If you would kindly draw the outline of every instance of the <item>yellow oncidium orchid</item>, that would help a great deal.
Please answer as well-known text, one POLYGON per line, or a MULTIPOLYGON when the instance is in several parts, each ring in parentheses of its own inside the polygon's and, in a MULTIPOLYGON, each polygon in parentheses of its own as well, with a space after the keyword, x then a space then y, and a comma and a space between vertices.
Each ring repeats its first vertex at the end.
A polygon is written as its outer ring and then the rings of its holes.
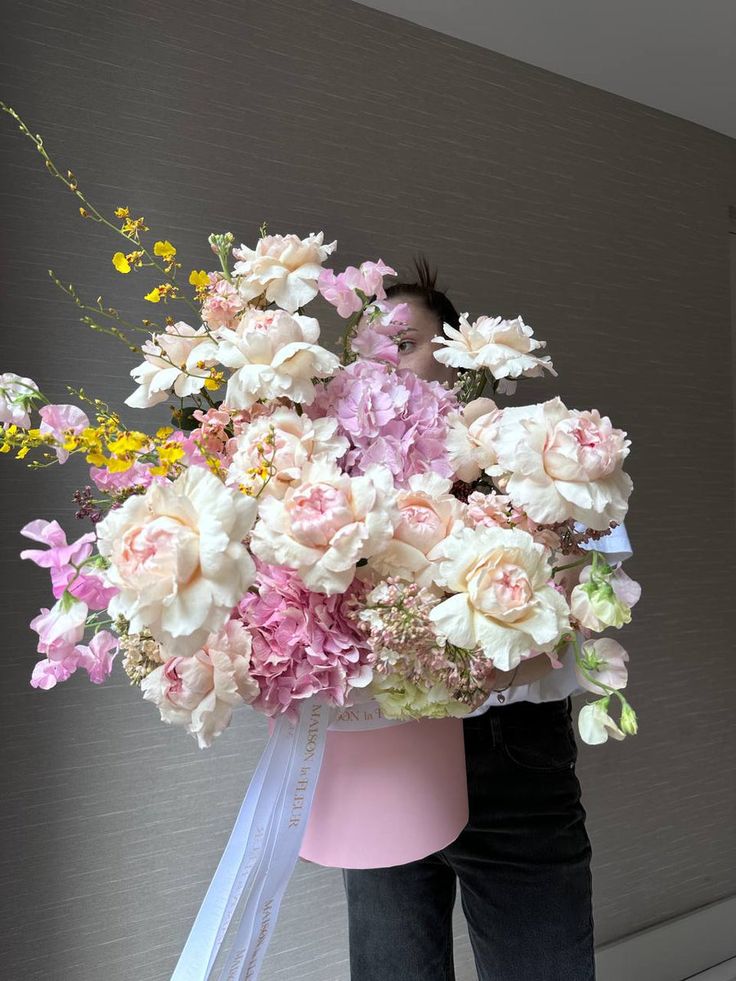
POLYGON ((154 254, 163 258, 166 263, 171 262, 176 254, 177 250, 168 240, 163 241, 158 241, 154 244, 153 249, 154 254))
POLYGON ((209 284, 209 278, 208 273, 204 270, 193 270, 190 274, 188 280, 189 283, 199 290, 207 288, 209 284))
POLYGON ((108 462, 108 459, 100 452, 90 452, 85 457, 86 462, 98 467, 104 468, 108 462))
POLYGON ((112 262, 115 268, 118 272, 128 274, 131 270, 131 266, 125 254, 121 252, 116 252, 112 258, 112 262))
POLYGON ((166 443, 158 447, 158 454, 160 461, 173 464, 184 457, 185 453, 180 444, 175 443, 166 443))
POLYGON ((124 472, 131 468, 136 461, 134 457, 114 457, 107 460, 106 467, 109 473, 113 473, 124 472))
POLYGON ((204 388, 211 391, 217 390, 224 383, 225 379, 224 373, 213 368, 212 368, 209 375, 204 382, 204 388))
POLYGON ((134 431, 129 431, 121 434, 117 439, 108 442, 108 450, 117 455, 140 451, 142 448, 150 443, 150 437, 145 433, 134 431))
POLYGON ((135 219, 131 218, 128 206, 120 206, 113 211, 116 217, 125 219, 121 229, 124 234, 134 236, 139 232, 150 230, 144 223, 144 218, 142 217, 135 219))
POLYGON ((173 297, 178 297, 177 288, 176 284, 165 283, 157 285, 143 298, 151 302, 157 302, 170 296, 173 297))

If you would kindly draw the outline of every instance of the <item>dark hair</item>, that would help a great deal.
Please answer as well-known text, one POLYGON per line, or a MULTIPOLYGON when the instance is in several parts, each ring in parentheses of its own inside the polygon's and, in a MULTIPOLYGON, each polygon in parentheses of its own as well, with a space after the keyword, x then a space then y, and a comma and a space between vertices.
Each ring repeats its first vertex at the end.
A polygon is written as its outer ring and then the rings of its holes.
POLYGON ((432 271, 424 254, 413 259, 416 277, 413 281, 401 281, 393 284, 385 289, 387 298, 401 295, 418 299, 437 319, 440 332, 445 322, 457 328, 460 320, 459 314, 454 305, 444 292, 436 289, 437 270, 432 271))

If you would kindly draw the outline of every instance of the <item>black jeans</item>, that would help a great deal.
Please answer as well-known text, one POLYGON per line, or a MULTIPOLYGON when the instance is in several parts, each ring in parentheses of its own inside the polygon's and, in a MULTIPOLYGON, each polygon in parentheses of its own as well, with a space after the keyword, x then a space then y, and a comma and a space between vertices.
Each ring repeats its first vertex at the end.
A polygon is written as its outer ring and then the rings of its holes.
POLYGON ((463 721, 469 797, 469 821, 454 843, 423 859, 390 868, 342 870, 347 896, 351 981, 453 981, 452 914, 458 878, 479 981, 595 981, 592 903, 591 846, 585 825, 586 814, 575 769, 578 751, 569 697, 558 701, 491 706, 483 715, 463 721))

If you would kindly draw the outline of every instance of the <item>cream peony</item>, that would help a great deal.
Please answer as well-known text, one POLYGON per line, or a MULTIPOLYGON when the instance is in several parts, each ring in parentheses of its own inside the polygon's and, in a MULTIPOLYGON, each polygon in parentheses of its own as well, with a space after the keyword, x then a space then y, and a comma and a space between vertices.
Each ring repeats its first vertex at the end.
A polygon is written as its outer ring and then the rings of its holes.
POLYGON ((457 523, 453 530, 428 556, 437 564, 434 574, 435 582, 453 594, 430 611, 429 616, 439 630, 456 646, 473 649, 479 646, 499 670, 511 670, 532 653, 550 652, 569 628, 569 608, 565 599, 550 583, 551 571, 547 549, 523 530, 482 527, 469 528, 457 523))
POLYGON ((264 293, 267 300, 292 313, 313 299, 318 291, 317 283, 322 269, 322 263, 336 248, 336 240, 329 244, 323 244, 324 233, 311 233, 303 240, 294 234, 282 235, 267 235, 259 239, 255 249, 251 249, 244 245, 232 250, 237 260, 233 267, 237 280, 238 291, 245 301, 250 301, 264 293))
POLYGON ((358 560, 374 555, 391 539, 398 516, 392 475, 387 468, 377 465, 369 466, 364 475, 351 477, 341 471, 333 461, 315 460, 304 465, 300 481, 288 488, 282 501, 272 496, 260 502, 260 518, 252 532, 251 545, 253 553, 266 562, 296 570, 304 583, 312 591, 331 595, 345 591, 354 577, 358 560))
POLYGON ((142 696, 158 706, 162 721, 183 726, 197 739, 200 748, 209 748, 213 741, 230 723, 233 709, 254 700, 259 693, 259 685, 249 672, 251 648, 251 636, 242 621, 235 619, 228 621, 222 629, 209 637, 203 648, 190 657, 172 656, 146 676, 141 683, 142 696))
POLYGON ((229 466, 226 481, 229 485, 252 484, 254 468, 260 470, 265 460, 275 471, 263 488, 263 494, 283 498, 289 486, 298 481, 305 464, 313 459, 336 460, 347 452, 350 444, 345 437, 337 434, 338 420, 330 417, 313 419, 286 406, 279 406, 272 413, 256 417, 235 439, 236 448, 229 466))
POLYGON ((142 350, 145 360, 139 365, 130 370, 130 374, 140 386, 123 401, 131 407, 148 408, 166 400, 171 392, 181 398, 200 392, 210 373, 208 369, 217 362, 215 358, 208 359, 201 353, 203 345, 209 342, 208 328, 203 325, 196 330, 185 322, 180 321, 166 326, 166 332, 154 334, 142 344, 142 350), (200 368, 198 362, 204 362, 200 368))
POLYGON ((434 353, 435 359, 446 365, 469 369, 487 369, 495 379, 542 376, 545 368, 553 375, 557 376, 549 356, 538 357, 530 352, 546 346, 546 342, 534 339, 532 328, 524 323, 520 315, 510 321, 500 317, 482 316, 470 324, 467 312, 460 315, 459 330, 446 323, 442 326, 447 337, 435 337, 432 342, 444 346, 434 353))
POLYGON ((448 417, 447 445, 450 464, 459 480, 471 482, 477 479, 483 471, 492 476, 497 468, 493 441, 504 410, 499 408, 492 399, 479 398, 470 402, 459 411, 450 413, 448 417))
POLYGON ((558 396, 540 404, 505 408, 494 439, 498 464, 509 475, 503 481, 503 491, 537 523, 547 524, 576 519, 595 531, 607 529, 611 521, 621 522, 628 510, 627 500, 633 488, 633 480, 621 469, 630 444, 624 431, 614 428, 607 416, 601 417, 597 410, 581 411, 567 408, 558 396))
POLYGON ((228 381, 224 402, 231 409, 247 409, 259 400, 286 397, 297 403, 311 403, 316 395, 312 379, 330 377, 341 366, 337 356, 317 344, 320 330, 317 319, 297 314, 292 315, 281 310, 271 311, 250 310, 242 319, 237 329, 219 328, 216 337, 203 346, 200 356, 213 359, 234 370, 228 381))
POLYGON ((255 565, 243 542, 252 527, 258 502, 228 488, 206 468, 190 467, 173 482, 151 484, 143 495, 133 495, 96 525, 98 551, 111 562, 105 573, 108 583, 120 590, 107 607, 113 618, 122 613, 129 621, 131 634, 147 627, 155 639, 169 650, 171 655, 191 655, 203 645, 210 633, 221 629, 235 605, 254 580, 255 565))
POLYGON ((409 488, 399 491, 397 496, 398 520, 393 535, 387 546, 371 559, 369 566, 383 576, 394 575, 417 582, 421 587, 432 585, 434 568, 426 555, 446 537, 457 520, 463 520, 464 507, 460 501, 450 493, 452 481, 432 473, 414 474, 409 480, 409 488))

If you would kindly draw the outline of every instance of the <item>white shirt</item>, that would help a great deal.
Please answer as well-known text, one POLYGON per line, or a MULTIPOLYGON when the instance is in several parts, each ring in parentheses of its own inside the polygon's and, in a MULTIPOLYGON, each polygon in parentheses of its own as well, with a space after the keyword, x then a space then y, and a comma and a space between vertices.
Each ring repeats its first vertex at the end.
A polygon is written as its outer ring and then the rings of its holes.
MULTIPOLYGON (((482 714, 492 705, 505 705, 519 701, 539 702, 557 700, 588 691, 578 684, 573 650, 568 650, 562 661, 563 667, 553 670, 540 679, 527 685, 515 685, 503 692, 504 701, 499 701, 498 693, 494 693, 477 709, 462 718, 468 718, 482 714)), ((597 540, 580 543, 583 549, 594 549, 605 554, 611 564, 630 558, 634 553, 623 521, 613 529, 611 533, 597 540)), ((575 531, 582 532, 586 530, 585 525, 575 522, 575 531)), ((582 642, 582 635, 578 633, 578 641, 582 642)))

